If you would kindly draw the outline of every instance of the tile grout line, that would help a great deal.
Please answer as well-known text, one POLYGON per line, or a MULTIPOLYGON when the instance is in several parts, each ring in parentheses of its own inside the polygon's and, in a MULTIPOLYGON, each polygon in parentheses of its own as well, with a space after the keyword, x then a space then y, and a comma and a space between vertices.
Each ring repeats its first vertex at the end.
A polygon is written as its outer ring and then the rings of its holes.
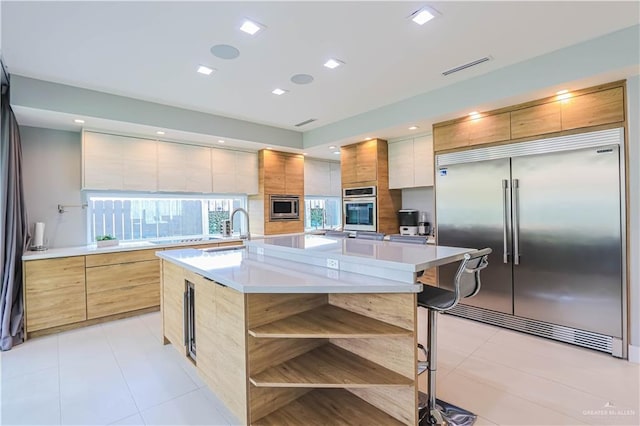
MULTIPOLYGON (((101 330, 110 349, 113 357, 120 372, 123 380, 124 381, 131 398, 137 411, 137 413, 140 417, 146 426, 146 423, 143 417, 140 409, 136 401, 132 391, 126 378, 123 371, 119 361, 112 346, 108 336, 104 331, 103 325, 101 325, 101 330)), ((119 421, 131 416, 130 415, 117 420, 111 423, 119 421)))

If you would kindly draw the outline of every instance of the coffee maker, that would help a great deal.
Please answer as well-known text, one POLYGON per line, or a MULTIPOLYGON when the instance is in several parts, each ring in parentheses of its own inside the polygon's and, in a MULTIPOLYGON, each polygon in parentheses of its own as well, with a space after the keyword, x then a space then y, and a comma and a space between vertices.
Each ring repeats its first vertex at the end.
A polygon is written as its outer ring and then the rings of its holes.
POLYGON ((419 215, 418 228, 418 234, 421 235, 430 235, 431 231, 431 227, 429 222, 428 221, 428 216, 426 211, 421 211, 419 215))
POLYGON ((398 216, 400 228, 400 235, 417 235, 418 231, 418 211, 411 209, 403 209, 398 211, 398 216))

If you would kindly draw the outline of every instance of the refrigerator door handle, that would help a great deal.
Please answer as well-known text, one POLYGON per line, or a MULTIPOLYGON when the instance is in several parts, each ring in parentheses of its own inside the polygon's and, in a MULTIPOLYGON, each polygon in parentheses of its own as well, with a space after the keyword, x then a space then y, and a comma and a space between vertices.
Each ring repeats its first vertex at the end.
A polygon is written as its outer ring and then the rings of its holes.
POLYGON ((502 179, 503 197, 503 263, 508 264, 508 219, 507 192, 509 189, 509 183, 507 179, 502 179))
POLYGON ((518 206, 519 202, 518 196, 519 188, 519 179, 512 179, 512 188, 513 192, 512 196, 513 200, 513 234, 514 254, 513 252, 514 265, 519 265, 519 210, 518 206))

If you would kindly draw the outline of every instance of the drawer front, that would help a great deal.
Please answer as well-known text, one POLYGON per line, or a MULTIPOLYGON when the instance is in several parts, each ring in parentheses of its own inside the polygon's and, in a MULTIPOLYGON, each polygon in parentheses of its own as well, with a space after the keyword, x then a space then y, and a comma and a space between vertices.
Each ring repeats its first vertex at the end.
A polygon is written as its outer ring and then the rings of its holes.
POLYGON ((30 332, 73 323, 86 320, 85 278, 84 255, 75 257, 28 261, 24 262, 25 280, 25 295, 26 331, 30 332))
POLYGON ((161 249, 147 249, 145 250, 139 250, 120 252, 109 253, 90 255, 86 256, 86 267, 90 267, 136 262, 159 259, 155 256, 155 252, 161 249))
POLYGON ((87 318, 92 319, 111 315, 160 305, 160 289, 159 284, 155 283, 148 284, 126 287, 97 292, 93 294, 87 294, 87 318))
POLYGON ((84 287, 84 279, 85 260, 84 256, 73 257, 28 261, 24 262, 25 270, 25 280, 27 292, 41 292, 52 291, 67 287, 76 287, 80 284, 84 287))
POLYGON ((86 268, 87 295, 101 292, 142 285, 153 284, 159 288, 160 284, 160 263, 159 259, 146 261, 86 268))

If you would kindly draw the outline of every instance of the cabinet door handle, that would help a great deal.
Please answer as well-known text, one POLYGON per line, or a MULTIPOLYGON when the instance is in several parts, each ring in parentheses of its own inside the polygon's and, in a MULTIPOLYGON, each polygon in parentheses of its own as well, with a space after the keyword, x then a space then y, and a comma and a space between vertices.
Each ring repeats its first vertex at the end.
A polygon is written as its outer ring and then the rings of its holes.
POLYGON ((512 200, 513 208, 513 230, 514 252, 513 257, 514 261, 514 265, 519 265, 519 256, 520 258, 519 249, 519 206, 518 208, 519 200, 519 179, 513 179, 512 184, 513 194, 512 192, 513 202, 512 200))
POLYGON ((503 204, 503 263, 508 264, 508 223, 509 219, 508 216, 507 193, 509 189, 509 184, 507 179, 502 180, 503 204))
POLYGON ((189 320, 188 315, 189 307, 188 294, 188 290, 185 290, 183 294, 183 331, 184 345, 187 346, 189 337, 188 334, 188 324, 189 320))

